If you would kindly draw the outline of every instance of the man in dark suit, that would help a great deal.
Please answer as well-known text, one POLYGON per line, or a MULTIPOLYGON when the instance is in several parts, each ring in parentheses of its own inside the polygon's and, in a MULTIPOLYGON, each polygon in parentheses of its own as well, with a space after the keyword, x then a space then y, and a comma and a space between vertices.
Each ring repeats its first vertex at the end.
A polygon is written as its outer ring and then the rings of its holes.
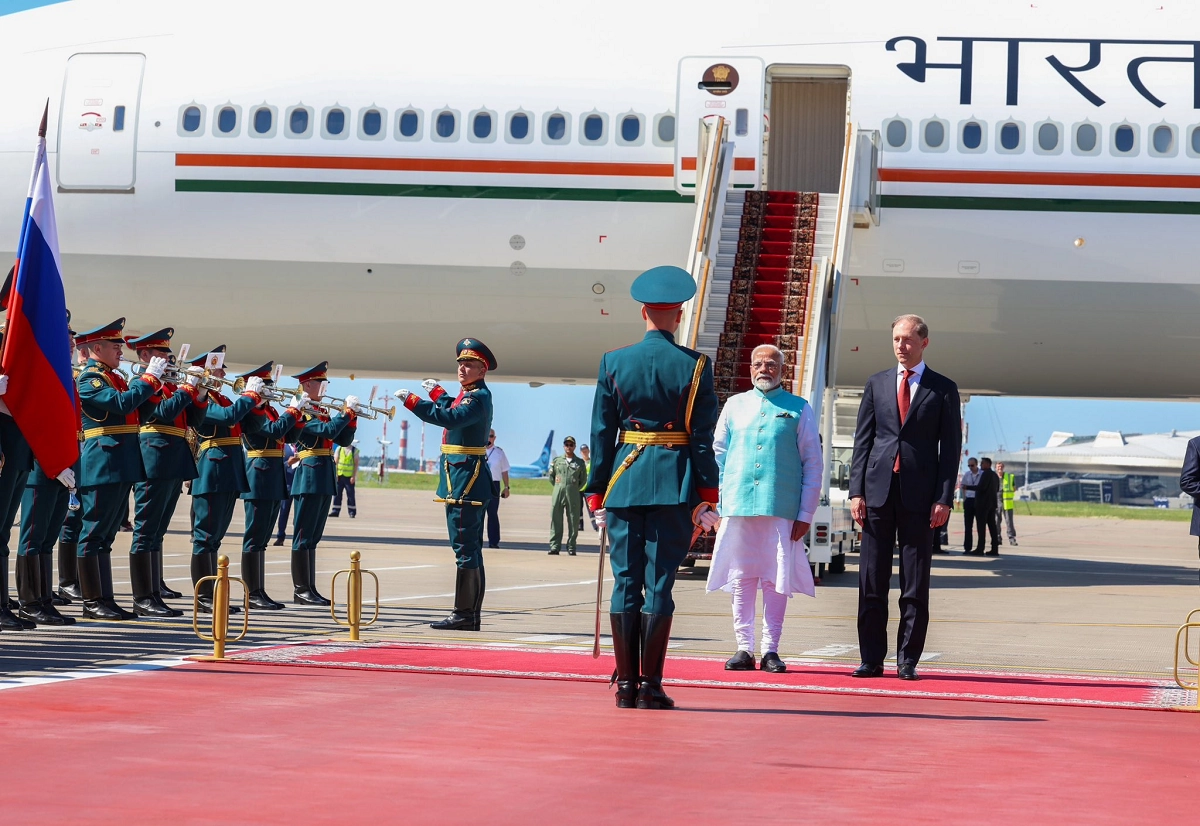
POLYGON ((1191 520, 1190 535, 1200 537, 1200 509, 1197 505, 1200 501, 1200 436, 1189 440, 1186 450, 1185 459, 1180 478, 1180 486, 1183 492, 1192 496, 1194 500, 1191 520))
POLYGON ((961 449, 961 408, 956 383, 924 366, 923 353, 929 343, 927 324, 916 315, 901 315, 892 324, 893 349, 899 365, 871 376, 866 384, 857 419, 849 490, 853 517, 863 528, 860 557, 858 633, 862 663, 852 674, 856 677, 882 677, 887 648, 888 599, 894 546, 900 545, 900 618, 897 652, 899 678, 917 680, 916 667, 924 647, 929 618, 928 603, 933 531, 948 522, 961 449))
POLYGON ((985 555, 998 555, 999 535, 997 506, 1000 482, 999 476, 992 470, 990 458, 982 458, 980 462, 981 470, 976 495, 976 518, 979 543, 974 553, 985 555), (991 550, 985 552, 985 526, 991 538, 991 550))

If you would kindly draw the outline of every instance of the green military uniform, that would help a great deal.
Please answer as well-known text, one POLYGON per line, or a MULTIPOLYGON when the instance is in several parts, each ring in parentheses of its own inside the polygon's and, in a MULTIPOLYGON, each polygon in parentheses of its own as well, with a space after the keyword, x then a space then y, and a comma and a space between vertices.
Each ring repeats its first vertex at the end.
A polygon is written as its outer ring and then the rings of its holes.
MULTIPOLYGON (((294 437, 299 459, 291 490, 294 506, 292 560, 292 571, 294 586, 294 603, 301 604, 328 605, 330 601, 317 592, 315 579, 317 546, 322 537, 336 485, 332 445, 348 446, 352 443, 356 432, 357 418, 356 413, 345 411, 331 417, 322 409, 304 411, 294 437)), ((301 382, 326 379, 327 361, 292 377, 301 382)))
MULTIPOLYGON (((290 408, 280 416, 269 404, 256 407, 242 422, 242 440, 246 458, 247 490, 241 494, 245 511, 245 530, 243 542, 241 570, 248 589, 251 606, 257 609, 280 610, 284 605, 271 599, 265 591, 265 552, 280 511, 281 501, 288 495, 284 466, 284 444, 291 439, 296 423, 302 416, 298 409, 290 408)), ((270 382, 273 364, 269 362, 261 367, 244 374, 245 378, 258 377, 270 382)))
MULTIPOLYGON (((113 596, 111 562, 112 543, 120 526, 121 515, 133 484, 145 479, 138 437, 140 426, 139 408, 161 388, 161 382, 152 376, 140 376, 128 385, 120 374, 98 361, 90 358, 77 379, 84 438, 78 482, 82 507, 82 523, 77 555, 78 570, 84 603, 84 616, 101 619, 130 619, 136 615, 117 607, 113 596)), ((81 345, 103 340, 119 341, 124 318, 81 335, 76 340, 81 345)))
MULTIPOLYGON (((21 616, 38 624, 59 625, 75 624, 74 618, 62 616, 55 608, 52 582, 53 550, 61 528, 67 517, 73 494, 57 479, 46 476, 40 465, 35 462, 21 500, 21 521, 18 566, 24 566, 25 570, 18 569, 18 587, 21 592, 21 616)), ((73 469, 78 476, 79 468, 78 461, 73 469)), ((79 510, 77 498, 74 506, 79 510)))
POLYGON ((579 528, 580 510, 580 489, 587 481, 587 466, 578 456, 569 457, 564 455, 556 457, 551 463, 548 476, 552 486, 550 554, 555 555, 559 553, 563 534, 563 517, 565 509, 567 524, 567 550, 569 555, 575 555, 579 528))
MULTIPOLYGON (((492 492, 492 481, 486 457, 486 447, 492 423, 493 407, 490 391, 482 379, 474 383, 465 385, 452 401, 440 386, 432 388, 428 402, 411 393, 403 397, 404 406, 423 421, 445 428, 441 447, 442 465, 436 500, 445 504, 448 534, 456 559, 455 607, 450 616, 430 626, 439 630, 479 630, 481 609, 486 586, 483 553, 484 514, 492 492)), ((497 362, 489 349, 476 339, 464 338, 457 344, 457 361, 478 360, 489 370, 496 370, 497 362)))
POLYGON ((28 444, 6 407, 0 414, 0 449, 3 453, 3 466, 0 470, 0 627, 4 630, 26 630, 34 628, 34 623, 21 619, 11 611, 17 606, 9 600, 9 564, 11 531, 32 465, 32 455, 28 444))
MULTIPOLYGON (((711 365, 701 354, 676 344, 671 331, 653 328, 637 344, 604 354, 601 360, 592 414, 592 467, 586 490, 592 510, 605 508, 614 582, 610 616, 617 662, 618 706, 640 708, 670 708, 674 704, 661 690, 661 680, 674 607, 672 592, 676 571, 691 545, 694 509, 702 502, 717 503, 719 474, 712 445, 718 410, 711 365)), ((659 267, 642 274, 631 287, 632 296, 653 311, 667 313, 695 295, 695 285, 689 274, 678 267, 659 267)))

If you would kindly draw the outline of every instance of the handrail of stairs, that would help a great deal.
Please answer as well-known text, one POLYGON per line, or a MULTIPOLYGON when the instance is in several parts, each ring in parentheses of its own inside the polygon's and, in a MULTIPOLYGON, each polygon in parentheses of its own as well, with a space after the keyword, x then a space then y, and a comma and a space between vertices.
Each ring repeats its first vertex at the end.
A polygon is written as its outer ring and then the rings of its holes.
POLYGON ((680 338, 691 348, 695 348, 702 323, 704 309, 707 305, 713 256, 709 254, 719 234, 719 217, 724 211, 725 196, 732 168, 733 144, 725 141, 728 121, 719 115, 713 122, 705 122, 706 136, 698 162, 696 196, 696 209, 688 256, 687 269, 697 284, 697 293, 685 312, 680 338))

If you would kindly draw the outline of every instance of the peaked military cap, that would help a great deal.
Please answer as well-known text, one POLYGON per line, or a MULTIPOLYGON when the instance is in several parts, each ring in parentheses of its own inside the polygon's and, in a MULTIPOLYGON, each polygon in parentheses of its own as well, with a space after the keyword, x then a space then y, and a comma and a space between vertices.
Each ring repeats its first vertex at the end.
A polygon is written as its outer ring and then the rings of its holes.
POLYGON ((467 337, 459 341, 456 348, 457 353, 456 360, 460 361, 472 359, 478 360, 484 363, 488 370, 497 370, 497 362, 493 354, 485 344, 477 339, 467 337))
POLYGON ((127 347, 134 350, 141 349, 170 349, 170 341, 174 333, 174 329, 169 327, 138 337, 126 337, 125 342, 127 347))
POLYGON ((68 332, 70 336, 74 337, 78 335, 75 330, 71 326, 71 313, 69 309, 67 309, 66 312, 68 332))
POLYGON ((291 377, 301 382, 310 381, 318 381, 327 379, 328 361, 324 361, 306 370, 291 377))
POLYGON ((266 382, 271 382, 274 365, 273 360, 266 363, 259 367, 241 374, 242 378, 256 377, 261 378, 266 382))
POLYGON ((651 309, 662 310, 677 308, 696 294, 696 283, 687 271, 675 266, 659 266, 646 271, 637 277, 631 286, 630 292, 633 299, 651 309))
POLYGON ((110 341, 124 343, 122 333, 126 318, 122 317, 112 322, 78 334, 76 340, 77 345, 82 345, 100 341, 110 341))
POLYGON ((192 366, 203 366, 209 355, 213 353, 222 353, 226 352, 226 344, 222 344, 208 351, 188 360, 188 364, 192 366))

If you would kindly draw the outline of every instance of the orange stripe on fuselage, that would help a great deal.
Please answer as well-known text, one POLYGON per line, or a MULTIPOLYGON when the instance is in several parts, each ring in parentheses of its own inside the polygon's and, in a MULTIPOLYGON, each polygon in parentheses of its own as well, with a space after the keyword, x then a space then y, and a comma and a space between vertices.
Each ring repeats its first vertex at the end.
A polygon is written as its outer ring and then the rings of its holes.
POLYGON ((674 166, 668 164, 554 161, 478 160, 450 159, 269 155, 190 153, 176 153, 176 167, 218 167, 351 170, 515 174, 529 174, 671 178, 674 166))
POLYGON ((1198 189, 1200 185, 1200 175, 1182 175, 1130 173, 1048 172, 882 168, 879 171, 880 180, 890 182, 1060 186, 1127 187, 1198 189))
MULTIPOLYGON (((734 157, 734 171, 754 171, 756 167, 755 159, 751 157, 734 157)), ((695 171, 697 166, 697 157, 683 157, 681 160, 681 169, 684 171, 695 171)))

